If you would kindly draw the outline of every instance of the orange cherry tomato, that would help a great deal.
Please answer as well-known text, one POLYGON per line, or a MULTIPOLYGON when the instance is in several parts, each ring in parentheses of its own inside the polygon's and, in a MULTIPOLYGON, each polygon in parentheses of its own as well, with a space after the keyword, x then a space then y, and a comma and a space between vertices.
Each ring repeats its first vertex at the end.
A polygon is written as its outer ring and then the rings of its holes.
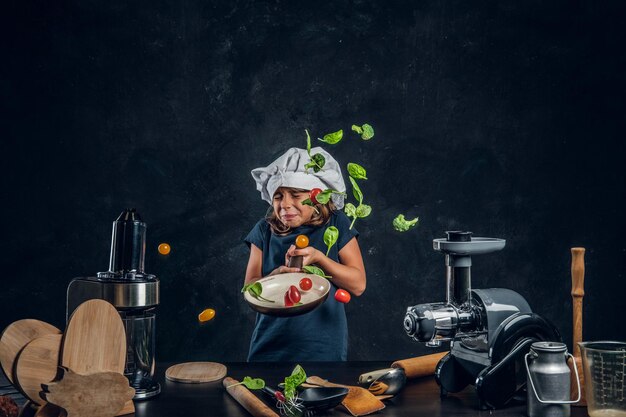
POLYGON ((351 297, 350 293, 345 290, 339 288, 336 292, 334 297, 336 301, 343 303, 346 303, 350 302, 351 297))
POLYGON ((312 287, 312 282, 310 278, 304 277, 299 282, 299 286, 301 290, 306 291, 310 290, 312 287))
POLYGON ((170 253, 171 249, 170 245, 166 243, 160 243, 158 247, 158 252, 163 255, 167 255, 170 253))
POLYGON ((300 249, 306 248, 309 244, 309 238, 305 235, 298 235, 296 238, 295 243, 296 247, 300 249))
POLYGON ((198 319, 200 322, 204 322, 212 320, 215 317, 216 313, 214 309, 209 308, 204 310, 198 315, 198 319))

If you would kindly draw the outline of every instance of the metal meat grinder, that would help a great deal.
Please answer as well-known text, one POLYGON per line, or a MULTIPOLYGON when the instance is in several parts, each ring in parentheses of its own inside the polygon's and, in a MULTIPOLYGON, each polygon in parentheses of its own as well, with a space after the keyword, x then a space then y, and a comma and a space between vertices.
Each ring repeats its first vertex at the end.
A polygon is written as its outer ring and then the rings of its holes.
POLYGON ((146 225, 134 209, 125 209, 113 223, 109 270, 105 272, 99 272, 96 277, 81 277, 71 280, 67 290, 67 318, 68 322, 73 311, 82 303, 90 299, 102 299, 108 301, 119 311, 126 331, 127 353, 125 373, 132 387, 136 389, 135 400, 147 399, 160 394, 160 385, 153 379, 155 368, 155 311, 159 301, 159 280, 153 275, 144 273, 146 234, 146 225))
POLYGON ((444 341, 451 341, 451 351, 439 361, 435 372, 436 380, 440 386, 442 396, 463 390, 469 384, 475 385, 481 409, 500 408, 516 396, 523 398, 521 394, 526 382, 524 356, 529 350, 531 344, 537 341, 551 341, 560 342, 561 338, 556 328, 540 316, 534 313, 524 298, 512 290, 499 288, 485 289, 471 289, 471 256, 498 251, 505 247, 505 239, 473 237, 471 232, 452 231, 447 233, 447 238, 433 240, 433 249, 445 254, 446 274, 446 302, 424 304, 408 307, 404 321, 404 328, 410 337, 429 346, 436 347, 444 341))

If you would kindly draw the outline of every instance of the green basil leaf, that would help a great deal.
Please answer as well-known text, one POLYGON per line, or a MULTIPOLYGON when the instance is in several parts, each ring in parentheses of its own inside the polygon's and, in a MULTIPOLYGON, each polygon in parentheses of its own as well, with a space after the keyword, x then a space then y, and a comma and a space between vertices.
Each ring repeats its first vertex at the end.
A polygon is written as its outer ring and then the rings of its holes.
POLYGON ((323 236, 323 240, 326 245, 327 245, 328 249, 326 253, 327 257, 333 245, 337 242, 339 234, 339 233, 338 229, 334 226, 329 226, 325 231, 323 236))
POLYGON ((300 203, 303 205, 311 206, 315 206, 315 204, 310 200, 312 199, 308 198, 304 200, 300 203))
POLYGON ((356 200, 361 204, 363 200, 363 196, 362 192, 359 187, 355 180, 351 177, 349 177, 353 187, 353 194, 356 200))
POLYGON ((374 137, 374 130, 372 126, 368 124, 363 124, 362 127, 363 133, 362 131, 361 138, 364 140, 369 140, 374 137))
POLYGON ((343 130, 339 130, 339 131, 327 134, 321 139, 318 139, 321 141, 330 144, 336 144, 342 140, 343 136, 343 130))
POLYGON ((241 383, 249 389, 255 390, 264 388, 265 387, 265 383, 263 379, 257 378, 253 378, 246 376, 241 383))
POLYGON ((320 268, 313 265, 307 265, 302 267, 302 270, 306 272, 307 273, 316 275, 320 276, 324 278, 332 278, 331 276, 325 275, 325 272, 320 268))
POLYGON ((360 126, 354 125, 353 124, 351 129, 357 133, 357 134, 361 135, 363 133, 363 129, 360 126))
POLYGON ((412 220, 406 220, 403 214, 399 214, 393 221, 393 225, 394 229, 400 232, 404 232, 407 231, 418 223, 419 219, 418 217, 412 220))
POLYGON ((322 204, 327 204, 330 199, 333 192, 333 190, 329 189, 327 189, 321 192, 315 197, 318 202, 322 204))
POLYGON ((351 203, 346 203, 344 209, 344 211, 348 217, 356 217, 356 207, 351 203))
POLYGON ((349 174, 352 178, 359 179, 367 179, 366 175, 366 171, 361 165, 354 163, 348 163, 347 168, 349 174))
POLYGON ((315 172, 318 172, 323 169, 323 168, 325 164, 325 157, 321 154, 317 153, 312 156, 312 161, 315 165, 313 168, 315 172))
POLYGON ((311 144, 311 141, 309 133, 307 129, 305 129, 305 130, 307 137, 307 153, 310 157, 311 144))
POLYGON ((371 206, 364 204, 360 204, 356 209, 356 216, 359 218, 363 218, 369 216, 371 212, 371 206))

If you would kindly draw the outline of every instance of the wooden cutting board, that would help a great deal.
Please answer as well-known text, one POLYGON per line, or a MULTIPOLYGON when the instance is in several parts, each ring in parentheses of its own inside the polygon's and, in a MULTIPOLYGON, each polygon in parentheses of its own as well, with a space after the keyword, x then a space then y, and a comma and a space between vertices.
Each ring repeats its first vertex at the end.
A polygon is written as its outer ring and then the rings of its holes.
POLYGON ((49 334, 61 334, 61 331, 56 327, 42 321, 34 319, 24 319, 12 323, 4 330, 0 339, 0 363, 3 371, 11 383, 14 383, 14 377, 13 373, 15 361, 20 351, 31 341, 36 338, 49 334))
POLYGON ((125 330, 119 313, 111 304, 103 300, 93 299, 82 303, 71 316, 63 339, 60 364, 70 369, 75 373, 85 375, 102 372, 115 372, 123 374, 125 365, 127 347, 125 330))
POLYGON ((34 403, 40 405, 45 403, 38 394, 41 390, 41 385, 51 381, 56 377, 59 361, 59 357, 62 339, 62 334, 49 334, 37 338, 33 340, 25 346, 17 357, 14 376, 18 387, 24 396, 34 403))
POLYGON ((168 380, 185 383, 203 383, 215 381, 222 379, 227 374, 227 368, 223 364, 211 362, 188 362, 174 365, 168 368, 165 375, 168 380))

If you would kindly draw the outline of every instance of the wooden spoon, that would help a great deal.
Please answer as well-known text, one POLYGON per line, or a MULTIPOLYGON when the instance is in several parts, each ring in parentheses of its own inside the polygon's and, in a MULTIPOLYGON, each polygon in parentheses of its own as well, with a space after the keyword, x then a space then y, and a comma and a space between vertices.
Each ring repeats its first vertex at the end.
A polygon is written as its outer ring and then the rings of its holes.
POLYGON ((14 369, 15 361, 20 351, 31 341, 36 338, 49 334, 61 334, 60 330, 54 326, 39 320, 33 319, 25 319, 14 322, 5 328, 0 339, 0 362, 2 369, 10 382, 14 384, 14 369))
POLYGON ((56 377, 59 360, 59 356, 62 338, 62 334, 49 334, 37 338, 33 340, 24 347, 18 356, 15 367, 15 372, 14 376, 18 387, 26 398, 36 404, 41 405, 45 403, 38 394, 41 390, 41 385, 50 382, 56 377))

